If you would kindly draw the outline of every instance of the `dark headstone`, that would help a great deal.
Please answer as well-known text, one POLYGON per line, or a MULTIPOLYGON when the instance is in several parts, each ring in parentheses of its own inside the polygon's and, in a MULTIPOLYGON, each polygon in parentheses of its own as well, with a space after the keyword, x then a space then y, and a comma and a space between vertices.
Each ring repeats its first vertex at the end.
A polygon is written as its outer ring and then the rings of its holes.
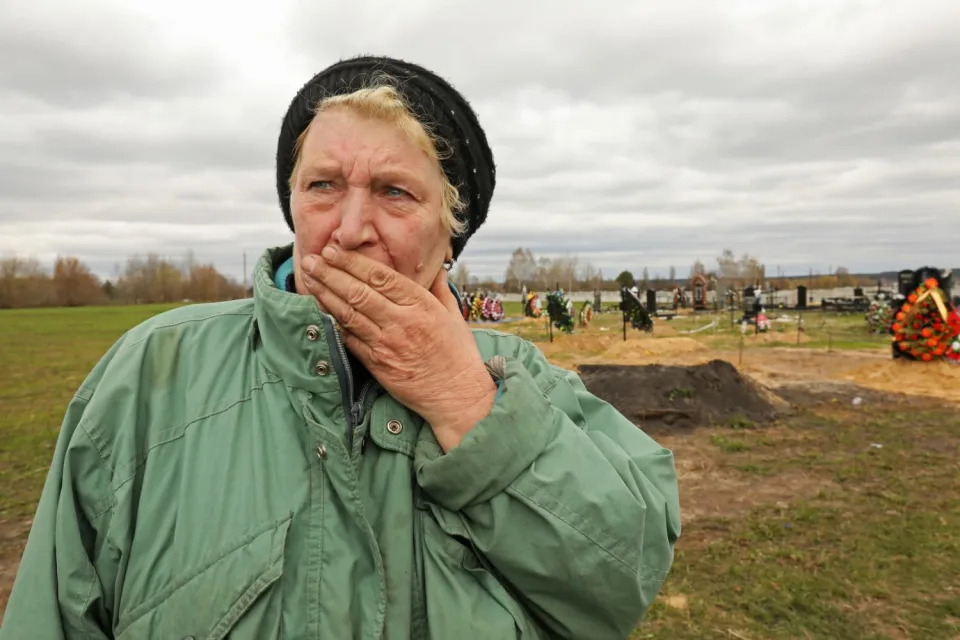
POLYGON ((759 309, 760 303, 756 295, 756 291, 754 287, 746 287, 743 291, 743 310, 746 317, 751 318, 755 316, 759 309))
POLYGON ((949 299, 951 294, 952 282, 952 272, 948 271, 947 275, 943 275, 941 271, 934 267, 926 266, 918 269, 913 273, 912 290, 918 287, 928 279, 932 278, 936 280, 940 289, 944 291, 945 295, 949 299))
POLYGON ((905 297, 909 295, 916 287, 913 283, 914 279, 914 271, 910 270, 903 270, 898 273, 898 292, 905 297))

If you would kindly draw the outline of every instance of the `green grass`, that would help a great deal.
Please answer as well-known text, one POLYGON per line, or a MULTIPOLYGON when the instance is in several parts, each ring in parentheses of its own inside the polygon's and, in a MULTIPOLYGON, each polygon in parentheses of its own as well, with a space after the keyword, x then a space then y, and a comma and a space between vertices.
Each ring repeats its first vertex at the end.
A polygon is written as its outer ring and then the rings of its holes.
MULTIPOLYGON (((790 322, 776 322, 781 314, 775 313, 770 316, 774 322, 771 331, 783 339, 778 341, 750 343, 753 329, 749 327, 746 339, 751 347, 761 348, 778 347, 797 347, 810 349, 853 350, 868 350, 889 348, 890 336, 871 334, 868 330, 863 314, 809 311, 798 316, 797 312, 783 312, 783 316, 789 318, 790 322), (802 328, 798 343, 798 323, 802 328)), ((701 316, 706 319, 700 326, 715 318, 719 321, 717 327, 696 335, 709 346, 719 349, 737 349, 741 338, 740 326, 736 324, 731 327, 729 314, 701 316)), ((690 319, 684 319, 684 323, 689 323, 690 319)))
POLYGON ((733 429, 752 429, 757 427, 756 423, 750 418, 740 414, 733 414, 728 418, 726 422, 729 427, 733 429))
POLYGON ((721 468, 754 479, 757 484, 785 483, 798 477, 821 479, 829 488, 774 504, 762 504, 741 516, 705 518, 687 526, 677 549, 674 567, 660 595, 633 639, 702 638, 815 638, 870 639, 893 638, 956 639, 960 633, 960 476, 956 462, 960 448, 960 414, 951 407, 929 407, 915 403, 881 407, 860 416, 851 410, 831 408, 831 414, 808 409, 788 420, 790 451, 760 430, 738 432, 735 440, 720 428, 709 437, 722 453, 721 468), (680 596, 684 606, 670 606, 680 596))
POLYGON ((715 434, 711 437, 711 441, 722 453, 734 453, 748 451, 753 447, 740 439, 733 439, 721 434, 715 434))
POLYGON ((522 316, 523 312, 523 307, 522 303, 518 301, 514 302, 508 301, 504 301, 503 306, 504 312, 507 317, 518 317, 522 316))
POLYGON ((0 485, 4 488, 0 496, 0 520, 28 518, 32 515, 50 463, 56 438, 67 405, 82 381, 99 359, 124 332, 142 321, 176 305, 125 306, 8 310, 0 311, 0 351, 3 355, 3 365, 0 370, 0 485))

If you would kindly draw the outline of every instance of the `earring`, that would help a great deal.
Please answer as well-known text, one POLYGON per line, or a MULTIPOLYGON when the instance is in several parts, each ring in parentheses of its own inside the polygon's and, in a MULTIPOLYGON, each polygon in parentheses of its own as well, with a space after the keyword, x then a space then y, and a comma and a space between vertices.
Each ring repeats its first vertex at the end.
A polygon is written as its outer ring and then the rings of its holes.
POLYGON ((454 261, 451 259, 446 259, 443 264, 443 268, 447 271, 451 271, 454 264, 454 261))

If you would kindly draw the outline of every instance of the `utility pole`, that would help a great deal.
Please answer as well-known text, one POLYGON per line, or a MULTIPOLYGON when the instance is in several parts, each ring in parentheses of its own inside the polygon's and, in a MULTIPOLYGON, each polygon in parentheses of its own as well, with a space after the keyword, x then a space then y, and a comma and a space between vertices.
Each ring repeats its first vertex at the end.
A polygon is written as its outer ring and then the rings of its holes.
POLYGON ((244 296, 246 296, 247 288, 248 288, 247 269, 246 253, 244 250, 243 255, 243 280, 244 296))

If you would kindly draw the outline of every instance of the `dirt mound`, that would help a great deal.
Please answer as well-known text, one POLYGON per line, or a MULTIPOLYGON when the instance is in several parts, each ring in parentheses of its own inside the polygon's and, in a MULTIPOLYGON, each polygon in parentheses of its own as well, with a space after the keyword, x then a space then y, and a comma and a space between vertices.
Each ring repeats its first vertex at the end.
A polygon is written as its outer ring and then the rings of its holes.
POLYGON ((591 392, 610 403, 629 419, 648 431, 693 427, 701 425, 718 424, 746 427, 769 422, 788 407, 787 403, 766 389, 740 374, 732 364, 722 360, 714 360, 708 363, 692 366, 647 365, 643 366, 611 365, 583 365, 579 367, 580 377, 591 392))
POLYGON ((667 323, 661 322, 655 322, 652 334, 654 337, 669 336, 675 336, 679 334, 674 327, 667 323))
POLYGON ((599 358, 601 360, 615 362, 643 361, 648 359, 652 356, 670 355, 700 351, 705 351, 706 347, 695 339, 684 337, 666 337, 653 339, 638 339, 618 342, 605 351, 599 358))
POLYGON ((870 388, 899 393, 921 395, 960 402, 960 366, 945 362, 926 362, 887 359, 854 369, 837 376, 840 379, 870 388))

